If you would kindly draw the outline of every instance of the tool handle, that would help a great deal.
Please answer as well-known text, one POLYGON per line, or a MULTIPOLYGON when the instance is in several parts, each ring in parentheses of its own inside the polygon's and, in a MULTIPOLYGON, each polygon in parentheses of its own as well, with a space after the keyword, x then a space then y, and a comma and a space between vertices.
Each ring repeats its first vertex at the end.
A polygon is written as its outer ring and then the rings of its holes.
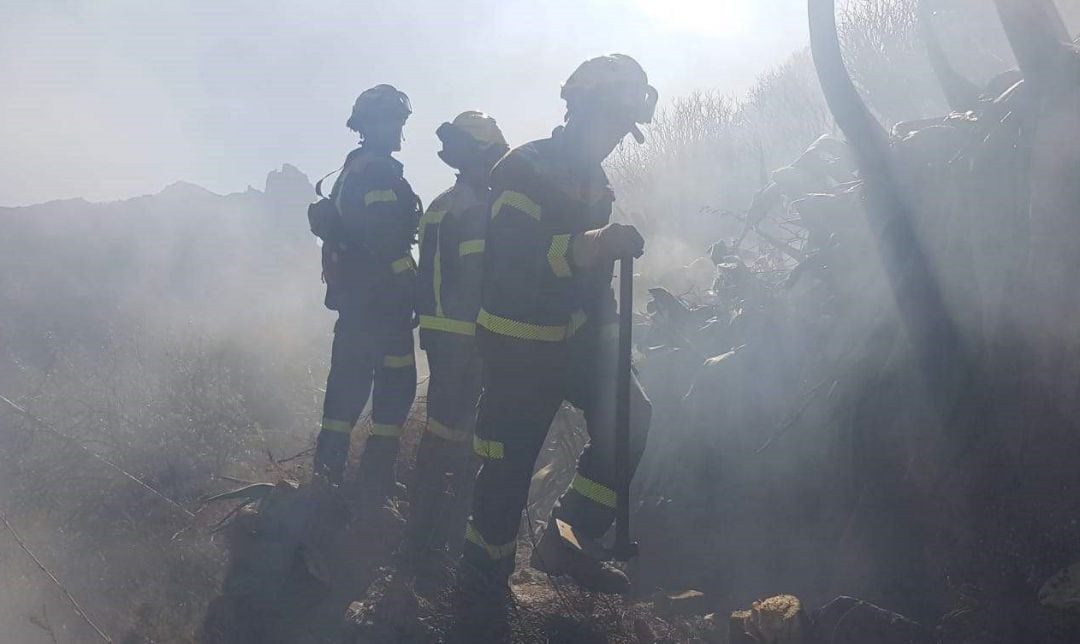
POLYGON ((637 545, 630 540, 629 509, 631 473, 630 440, 630 407, 633 310, 633 256, 627 256, 620 259, 619 335, 618 341, 615 442, 615 461, 616 505, 615 538, 612 554, 618 560, 626 561, 637 554, 637 545))

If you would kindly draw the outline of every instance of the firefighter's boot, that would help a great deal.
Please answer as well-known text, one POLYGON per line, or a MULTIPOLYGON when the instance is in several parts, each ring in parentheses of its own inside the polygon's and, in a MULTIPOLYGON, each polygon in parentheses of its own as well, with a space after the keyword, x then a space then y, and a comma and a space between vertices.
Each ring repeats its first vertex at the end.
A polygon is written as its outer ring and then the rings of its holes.
POLYGON ((601 559, 602 549, 594 541, 574 532, 571 526, 561 521, 553 519, 536 546, 530 558, 530 566, 549 575, 568 575, 583 589, 595 592, 614 594, 624 594, 630 589, 629 577, 615 566, 601 559))
POLYGON ((514 596, 505 579, 492 577, 482 570, 463 561, 457 576, 457 584, 451 597, 451 608, 454 618, 454 625, 447 639, 448 643, 461 644, 479 642, 510 642, 510 614, 514 607, 514 596))

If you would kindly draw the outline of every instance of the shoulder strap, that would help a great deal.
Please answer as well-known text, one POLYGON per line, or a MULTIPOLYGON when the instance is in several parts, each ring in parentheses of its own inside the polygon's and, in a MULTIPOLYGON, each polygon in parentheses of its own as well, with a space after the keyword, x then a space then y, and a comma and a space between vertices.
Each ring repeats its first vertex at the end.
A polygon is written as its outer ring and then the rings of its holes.
POLYGON ((323 195, 322 190, 322 183, 333 174, 341 172, 352 161, 355 156, 363 150, 361 146, 349 152, 342 166, 337 169, 332 171, 321 178, 315 185, 315 193, 321 198, 333 198, 333 190, 331 190, 331 194, 328 196, 323 195))
POLYGON ((325 175, 316 183, 315 188, 316 195, 321 198, 326 198, 322 192, 322 185, 326 178, 328 178, 333 175, 342 171, 347 163, 347 162, 337 169, 336 169, 325 175))

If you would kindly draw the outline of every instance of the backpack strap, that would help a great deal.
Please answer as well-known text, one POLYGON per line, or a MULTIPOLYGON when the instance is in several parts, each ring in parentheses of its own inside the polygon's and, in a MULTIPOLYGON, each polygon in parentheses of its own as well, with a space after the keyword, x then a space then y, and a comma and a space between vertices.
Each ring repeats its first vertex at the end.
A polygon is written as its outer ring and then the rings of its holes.
POLYGON ((329 178, 330 176, 340 172, 343 170, 348 161, 347 162, 337 169, 336 169, 325 175, 320 179, 316 182, 315 189, 316 195, 321 198, 328 198, 322 194, 322 185, 326 178, 329 178))
POLYGON ((322 190, 322 183, 331 176, 344 170, 353 159, 358 154, 364 149, 360 147, 350 152, 347 156, 342 166, 337 169, 332 171, 321 178, 315 185, 315 193, 321 198, 325 198, 334 199, 334 194, 332 189, 330 195, 323 195, 322 190))

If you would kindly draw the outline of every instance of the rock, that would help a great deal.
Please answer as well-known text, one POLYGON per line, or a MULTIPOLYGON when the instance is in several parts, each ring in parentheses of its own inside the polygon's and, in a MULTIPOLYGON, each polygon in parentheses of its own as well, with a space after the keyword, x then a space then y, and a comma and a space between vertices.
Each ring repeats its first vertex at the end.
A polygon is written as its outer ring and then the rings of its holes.
POLYGON ((730 614, 728 628, 729 634, 728 641, 732 644, 753 644, 755 640, 746 632, 746 624, 752 615, 752 611, 746 610, 744 611, 735 611, 730 614))
POLYGON ((849 597, 841 596, 816 610, 812 616, 813 628, 820 641, 829 644, 933 644, 934 639, 930 631, 919 624, 900 615, 886 610, 873 604, 849 597))
POLYGON ((1038 594, 1039 602, 1045 606, 1061 610, 1073 610, 1080 609, 1080 562, 1077 562, 1060 571, 1048 579, 1041 587, 1038 594))
POLYGON ((410 642, 426 640, 426 628, 418 619, 419 604, 416 595, 406 583, 397 579, 387 568, 378 570, 378 576, 369 587, 363 599, 350 604, 345 615, 345 636, 343 641, 349 644, 362 644, 380 642, 410 642))
MULTIPOLYGON (((274 170, 268 173, 265 184, 265 193, 272 199, 288 202, 299 200, 310 200, 314 195, 314 189, 307 176, 292 164, 284 163, 280 170, 274 170)), ((324 183, 324 194, 328 193, 327 187, 324 183)))
POLYGON ((225 542, 229 553, 230 563, 224 584, 225 593, 245 596, 255 603, 271 603, 279 601, 295 592, 294 584, 313 579, 324 585, 329 581, 329 573, 321 558, 312 528, 320 523, 313 521, 322 506, 312 486, 301 488, 296 482, 286 479, 273 484, 257 484, 212 497, 221 500, 233 498, 258 501, 257 510, 246 510, 237 514, 224 528, 225 542))
POLYGON ((753 602, 750 616, 744 620, 745 631, 759 644, 801 644, 807 629, 807 620, 799 599, 792 595, 780 595, 753 602))

